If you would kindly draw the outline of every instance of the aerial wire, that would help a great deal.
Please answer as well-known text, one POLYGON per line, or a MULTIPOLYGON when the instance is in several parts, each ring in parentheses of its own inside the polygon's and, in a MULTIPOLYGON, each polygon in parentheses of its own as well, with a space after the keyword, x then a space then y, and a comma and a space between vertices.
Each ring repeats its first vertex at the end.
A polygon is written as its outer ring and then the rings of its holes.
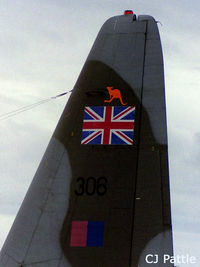
POLYGON ((17 109, 0 115, 0 121, 6 120, 7 119, 13 116, 19 115, 18 114, 34 108, 38 106, 53 100, 63 96, 73 91, 71 90, 69 91, 65 92, 49 98, 44 99, 32 104, 27 105, 23 107, 17 109))

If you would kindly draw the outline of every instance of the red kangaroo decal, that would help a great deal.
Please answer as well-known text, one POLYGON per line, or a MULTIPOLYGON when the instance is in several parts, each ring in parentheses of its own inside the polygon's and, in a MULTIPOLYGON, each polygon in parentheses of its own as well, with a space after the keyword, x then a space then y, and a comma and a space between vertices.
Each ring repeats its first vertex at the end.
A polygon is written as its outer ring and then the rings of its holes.
POLYGON ((127 105, 127 103, 124 103, 122 99, 121 93, 119 89, 113 89, 113 87, 107 86, 106 89, 108 90, 110 98, 109 100, 104 100, 104 102, 108 102, 109 104, 112 100, 117 99, 119 99, 121 104, 123 105, 127 105))

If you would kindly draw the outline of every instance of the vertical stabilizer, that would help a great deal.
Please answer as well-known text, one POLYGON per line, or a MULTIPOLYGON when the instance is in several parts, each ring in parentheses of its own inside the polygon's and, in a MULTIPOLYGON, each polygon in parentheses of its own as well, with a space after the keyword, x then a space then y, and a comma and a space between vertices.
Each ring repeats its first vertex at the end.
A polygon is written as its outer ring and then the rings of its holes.
POLYGON ((171 225, 167 143, 166 112, 164 85, 163 58, 159 34, 156 22, 151 16, 142 15, 137 17, 132 13, 125 15, 112 17, 103 25, 96 39, 54 133, 1 252, 0 261, 1 267, 109 267, 149 267, 149 261, 155 261, 154 266, 163 267, 173 267, 170 262, 163 263, 163 254, 173 255, 171 225), (158 259, 148 256, 149 254, 158 255, 158 259))

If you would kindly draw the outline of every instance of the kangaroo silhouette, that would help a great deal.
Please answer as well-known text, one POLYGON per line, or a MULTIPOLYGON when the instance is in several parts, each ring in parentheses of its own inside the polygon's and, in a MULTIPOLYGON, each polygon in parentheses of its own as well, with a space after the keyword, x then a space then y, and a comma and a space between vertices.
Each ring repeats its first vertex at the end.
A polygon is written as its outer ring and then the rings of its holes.
POLYGON ((122 99, 121 93, 119 89, 113 89, 113 86, 109 87, 111 86, 107 86, 106 89, 108 90, 110 98, 109 100, 104 100, 104 102, 108 102, 109 104, 112 100, 117 99, 119 99, 121 104, 123 105, 127 105, 127 103, 124 103, 122 99))

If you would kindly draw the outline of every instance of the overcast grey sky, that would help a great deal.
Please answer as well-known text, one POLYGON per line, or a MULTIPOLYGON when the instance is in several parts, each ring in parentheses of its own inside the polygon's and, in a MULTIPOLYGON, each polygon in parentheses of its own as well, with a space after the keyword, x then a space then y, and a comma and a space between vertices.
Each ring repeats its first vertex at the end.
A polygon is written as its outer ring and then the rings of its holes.
POLYGON ((1 121, 1 114, 58 94, 73 88, 81 69, 99 30, 102 25, 109 17, 122 14, 125 9, 133 9, 136 14, 150 14, 164 26, 159 26, 163 48, 165 65, 169 150, 171 190, 175 253, 180 254, 189 254, 198 258, 197 264, 180 266, 200 266, 200 174, 199 170, 200 146, 200 111, 199 104, 200 92, 199 69, 200 55, 199 51, 200 41, 200 4, 198 0, 189 1, 183 0, 166 1, 150 0, 131 1, 125 0, 102 0, 84 1, 60 0, 54 1, 46 0, 22 1, 0 0, 0 56, 1 60, 0 69, 0 141, 0 167, 1 171, 0 188, 0 248, 4 241, 44 152, 68 98, 65 96, 6 120, 1 121))

